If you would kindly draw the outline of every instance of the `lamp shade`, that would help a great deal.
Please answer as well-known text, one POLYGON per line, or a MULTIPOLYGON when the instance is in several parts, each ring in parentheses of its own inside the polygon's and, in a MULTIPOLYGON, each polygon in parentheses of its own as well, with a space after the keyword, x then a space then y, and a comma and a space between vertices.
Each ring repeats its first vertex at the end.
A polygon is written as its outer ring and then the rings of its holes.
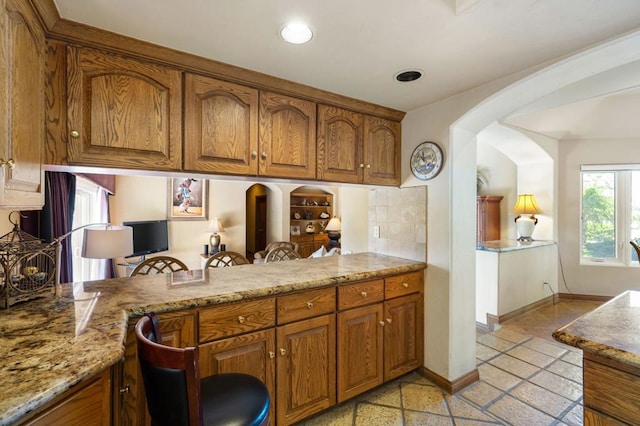
POLYGON ((512 213, 520 215, 525 214, 533 215, 536 214, 541 214, 542 212, 537 203, 534 196, 531 194, 523 194, 518 196, 515 205, 513 206, 512 213))
POLYGON ((340 231, 341 227, 341 222, 339 218, 335 217, 333 217, 329 222, 325 228, 325 231, 340 231))
POLYGON ((214 233, 224 232, 224 227, 221 222, 217 217, 213 217, 208 228, 214 233))
POLYGON ((110 226, 93 227, 85 228, 82 250, 82 257, 98 259, 110 259, 127 256, 133 253, 133 231, 131 227, 127 226, 110 226))

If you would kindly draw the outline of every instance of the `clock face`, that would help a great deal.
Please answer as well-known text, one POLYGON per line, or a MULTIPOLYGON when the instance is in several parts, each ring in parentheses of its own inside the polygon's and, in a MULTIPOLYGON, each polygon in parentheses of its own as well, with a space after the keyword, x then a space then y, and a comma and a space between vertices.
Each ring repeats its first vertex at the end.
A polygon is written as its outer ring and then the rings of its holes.
POLYGON ((435 177, 440 172, 443 161, 443 155, 442 151, 438 145, 432 142, 423 142, 415 148, 412 154, 410 166, 413 173, 418 179, 425 180, 429 180, 435 177))

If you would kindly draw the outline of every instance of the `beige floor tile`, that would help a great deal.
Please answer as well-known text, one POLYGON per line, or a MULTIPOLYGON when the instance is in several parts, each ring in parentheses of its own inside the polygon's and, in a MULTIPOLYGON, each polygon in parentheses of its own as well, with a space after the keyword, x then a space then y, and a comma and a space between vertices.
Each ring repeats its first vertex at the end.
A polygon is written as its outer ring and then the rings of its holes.
POLYGON ((524 343, 523 346, 533 349, 537 351, 556 358, 568 352, 568 347, 559 343, 555 343, 536 337, 524 343))
POLYGON ((583 393, 582 386, 568 379, 566 379, 555 374, 546 371, 542 371, 531 378, 530 381, 544 388, 552 391, 574 401, 578 401, 582 397, 583 393))
POLYGON ((357 398, 359 402, 364 402, 395 407, 402 407, 401 396, 401 382, 396 381, 363 394, 357 398))
POLYGON ((438 388, 427 386, 412 384, 404 384, 401 386, 402 398, 402 404, 405 409, 448 416, 449 412, 444 399, 444 392, 438 388))
POLYGON ((540 368, 533 365, 512 357, 508 355, 503 354, 489 361, 488 362, 492 365, 508 372, 522 378, 527 378, 540 371, 540 368))
POLYGON ((434 414, 428 413, 405 411, 405 426, 453 426, 454 424, 451 418, 447 416, 442 416, 434 414))
POLYGON ((489 422, 477 421, 478 420, 458 419, 457 418, 453 421, 455 421, 455 426, 480 426, 497 425, 501 425, 504 423, 498 422, 500 421, 494 420, 489 422))
POLYGON ((583 406, 578 404, 571 409, 561 420, 568 425, 573 426, 582 426, 584 422, 583 417, 583 410, 584 410, 583 406))
POLYGON ((531 338, 531 336, 527 335, 506 327, 501 327, 496 330, 493 334, 505 340, 516 343, 520 343, 525 341, 531 338))
POLYGON ((503 391, 511 388, 518 384, 522 379, 488 364, 478 365, 478 368, 481 380, 503 391))
POLYGON ((505 351, 515 346, 515 343, 502 339, 492 334, 485 334, 477 338, 477 342, 489 347, 495 350, 500 351, 505 351))
POLYGON ((571 407, 574 402, 548 390, 528 382, 527 381, 508 393, 510 395, 540 410, 556 418, 557 418, 564 412, 571 407))
POLYGON ((571 351, 562 356, 562 360, 570 363, 580 367, 582 369, 583 361, 582 351, 577 352, 571 351))
POLYGON ((356 408, 356 419, 354 424, 360 426, 403 426, 403 419, 402 410, 395 408, 384 407, 365 403, 359 403, 356 408))
POLYGON ((355 402, 348 402, 317 416, 298 424, 302 426, 344 426, 353 424, 353 420, 355 415, 355 402))
POLYGON ((504 420, 510 424, 517 425, 526 425, 530 426, 537 425, 551 425, 555 419, 542 412, 535 409, 516 399, 507 395, 506 395, 488 408, 489 412, 504 420))
POLYGON ((447 396, 446 399, 448 407, 452 417, 456 418, 456 424, 458 423, 458 419, 463 419, 489 422, 493 422, 496 420, 479 409, 457 396, 447 396))
POLYGON ((559 360, 548 366, 547 370, 565 378, 572 380, 578 383, 582 383, 583 381, 582 368, 576 365, 560 360, 559 360))
POLYGON ((481 344, 476 344, 476 358, 485 361, 494 357, 500 354, 500 352, 481 344))
POLYGON ((526 347, 522 346, 517 347, 512 349, 506 352, 510 355, 521 360, 540 367, 544 367, 556 360, 552 357, 542 353, 526 347))
POLYGON ((502 391, 482 381, 479 381, 467 387, 457 394, 481 407, 483 407, 502 395, 502 391))

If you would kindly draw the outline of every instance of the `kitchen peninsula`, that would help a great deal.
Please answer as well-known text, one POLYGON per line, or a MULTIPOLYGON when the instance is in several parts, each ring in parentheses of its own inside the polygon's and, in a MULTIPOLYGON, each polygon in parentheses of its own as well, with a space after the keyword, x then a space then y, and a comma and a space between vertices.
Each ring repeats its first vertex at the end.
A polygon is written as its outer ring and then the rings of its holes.
MULTIPOLYGON (((275 379, 278 384, 278 395, 292 382, 283 376, 289 363, 296 362, 294 354, 285 352, 287 342, 296 338, 290 330, 308 324, 323 331, 325 350, 334 350, 320 376, 327 380, 325 405, 309 404, 300 412, 288 411, 285 403, 277 403, 277 424, 291 423, 422 365, 423 328, 422 311, 424 263, 370 253, 350 255, 156 275, 60 285, 56 296, 31 301, 0 312, 0 355, 3 361, 0 370, 3 386, 0 401, 0 425, 40 419, 53 411, 59 421, 67 413, 59 402, 61 398, 98 376, 104 379, 92 392, 94 402, 108 414, 103 424, 118 424, 141 420, 144 397, 141 383, 135 383, 139 377, 132 326, 144 311, 154 310, 160 314, 161 323, 175 328, 165 335, 175 344, 199 345, 204 374, 222 372, 225 363, 216 363, 216 354, 243 339, 256 343, 259 336, 265 335, 263 379, 273 392, 275 379), (359 353, 352 351, 352 344, 370 344, 379 356, 370 362, 375 376, 367 387, 350 387, 350 375, 343 372, 359 353), (377 343, 368 341, 350 326, 350 318, 363 318, 360 314, 372 316, 377 343)), ((301 355, 297 361, 306 362, 301 355)))
POLYGON ((558 341, 579 348, 583 351, 584 425, 619 424, 640 424, 640 291, 626 291, 598 308, 553 333, 553 337, 558 341))

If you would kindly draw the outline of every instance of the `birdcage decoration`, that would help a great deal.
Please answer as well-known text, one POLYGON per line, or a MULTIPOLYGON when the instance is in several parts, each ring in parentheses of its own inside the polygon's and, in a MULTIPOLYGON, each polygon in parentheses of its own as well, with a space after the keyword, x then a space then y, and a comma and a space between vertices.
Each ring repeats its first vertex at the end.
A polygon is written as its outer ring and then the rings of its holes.
POLYGON ((48 295, 55 294, 56 280, 56 269, 59 243, 46 243, 35 237, 21 230, 17 222, 12 221, 10 214, 9 219, 14 226, 13 230, 0 238, 0 308, 6 309, 17 303, 48 295))

